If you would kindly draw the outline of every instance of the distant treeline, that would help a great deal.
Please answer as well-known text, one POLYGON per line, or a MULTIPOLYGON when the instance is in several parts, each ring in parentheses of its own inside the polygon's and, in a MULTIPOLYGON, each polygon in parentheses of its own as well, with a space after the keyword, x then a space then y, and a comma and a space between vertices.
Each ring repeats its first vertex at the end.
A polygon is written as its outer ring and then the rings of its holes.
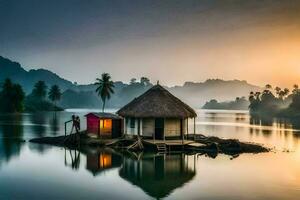
MULTIPOLYGON (((118 108, 123 106, 152 87, 154 85, 150 83, 149 78, 145 77, 141 77, 138 81, 135 77, 131 79, 129 84, 125 84, 118 81, 114 83, 114 93, 110 99, 107 103, 107 107, 112 108, 118 108)), ((78 90, 69 89, 64 92, 63 93, 61 101, 59 103, 60 106, 67 108, 101 108, 102 106, 101 99, 95 91, 96 89, 96 85, 92 84, 84 87, 79 86, 78 90)))
POLYGON ((29 112, 42 111, 46 111, 63 110, 56 106, 56 102, 61 99, 61 93, 60 89, 57 85, 53 85, 48 92, 48 89, 44 81, 39 81, 35 84, 33 89, 31 93, 26 96, 21 85, 19 84, 13 83, 10 79, 6 79, 1 85, 0 96, 0 112, 12 113, 17 112, 22 112, 24 111, 29 112))
POLYGON ((201 108, 206 109, 217 109, 234 110, 248 110, 249 102, 246 98, 247 97, 235 97, 237 98, 233 101, 219 102, 215 99, 213 99, 205 103, 205 105, 201 108))
MULTIPOLYGON (((51 71, 43 69, 34 69, 27 71, 19 63, 0 56, 0 84, 4 82, 6 78, 10 78, 13 82, 21 85, 25 95, 31 94, 33 88, 36 83, 41 80, 45 82, 47 86, 56 85, 61 89, 62 93, 61 99, 57 105, 64 108, 102 108, 101 99, 95 91, 96 87, 93 83, 81 85, 63 78, 51 71)), ((203 82, 193 82, 187 81, 182 85, 170 87, 165 87, 173 94, 192 107, 199 108, 207 101, 211 99, 217 99, 220 101, 227 101, 233 99, 234 97, 247 96, 250 91, 260 91, 261 88, 242 80, 231 80, 209 79, 203 82)), ((137 79, 133 78, 129 83, 118 81, 114 81, 114 93, 111 98, 107 103, 106 107, 111 108, 120 108, 150 88, 152 85, 147 77, 142 77, 137 79)))
POLYGON ((291 117, 300 117, 300 90, 298 85, 294 85, 292 92, 287 88, 281 89, 280 87, 276 87, 273 89, 271 85, 267 84, 262 92, 250 92, 249 97, 250 104, 249 106, 250 114, 255 115, 268 116, 291 117))

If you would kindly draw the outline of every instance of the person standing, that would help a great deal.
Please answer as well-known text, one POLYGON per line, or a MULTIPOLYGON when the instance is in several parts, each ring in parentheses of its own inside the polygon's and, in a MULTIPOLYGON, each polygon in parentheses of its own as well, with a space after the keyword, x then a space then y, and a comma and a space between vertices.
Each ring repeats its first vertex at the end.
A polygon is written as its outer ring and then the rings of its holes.
POLYGON ((77 132, 80 131, 80 120, 79 116, 76 116, 76 121, 75 119, 77 127, 77 132))
POLYGON ((76 131, 76 118, 74 114, 73 114, 71 118, 72 119, 72 123, 71 134, 73 133, 74 127, 76 131))

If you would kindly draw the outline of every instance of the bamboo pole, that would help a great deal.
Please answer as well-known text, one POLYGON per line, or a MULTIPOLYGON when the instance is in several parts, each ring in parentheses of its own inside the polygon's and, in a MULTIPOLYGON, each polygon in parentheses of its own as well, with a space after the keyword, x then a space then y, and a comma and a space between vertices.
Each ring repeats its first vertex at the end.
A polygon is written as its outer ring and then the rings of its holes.
POLYGON ((98 135, 100 139, 100 124, 101 126, 100 122, 101 120, 99 118, 98 123, 98 135))
POLYGON ((138 118, 138 136, 140 136, 140 118, 138 118))
POLYGON ((165 127, 165 119, 164 117, 163 130, 163 139, 165 143, 165 129, 164 131, 165 127))
POLYGON ((194 116, 194 139, 195 141, 196 131, 196 119, 195 121, 196 118, 194 116))
POLYGON ((186 129, 187 131, 186 136, 187 134, 187 140, 188 138, 188 119, 190 118, 185 119, 187 120, 186 127, 187 125, 186 129))
POLYGON ((182 141, 182 145, 184 141, 183 132, 183 119, 180 119, 180 130, 182 141))

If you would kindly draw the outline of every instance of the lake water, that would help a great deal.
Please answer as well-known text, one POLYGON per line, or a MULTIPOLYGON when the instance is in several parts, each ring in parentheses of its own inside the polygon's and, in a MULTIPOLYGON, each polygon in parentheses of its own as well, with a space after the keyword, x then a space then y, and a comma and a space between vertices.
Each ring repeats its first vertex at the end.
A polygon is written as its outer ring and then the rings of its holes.
MULTIPOLYGON (((52 136, 64 134, 64 121, 68 120, 73 113, 81 115, 81 127, 85 129, 85 120, 83 116, 90 110, 67 110, 66 112, 29 114, 15 115, 0 115, 0 199, 154 199, 158 198, 174 199, 299 199, 300 193, 300 121, 288 121, 276 119, 255 119, 250 117, 246 111, 226 111, 198 110, 198 115, 196 129, 198 133, 228 138, 235 138, 245 141, 260 143, 275 148, 275 152, 256 154, 243 154, 234 159, 224 155, 218 155, 215 159, 201 155, 170 154, 172 155, 135 154, 126 152, 117 152, 110 149, 86 149, 78 151, 44 145, 39 145, 19 141, 42 136, 52 136)), ((191 120, 189 130, 193 131, 193 125, 191 120)))

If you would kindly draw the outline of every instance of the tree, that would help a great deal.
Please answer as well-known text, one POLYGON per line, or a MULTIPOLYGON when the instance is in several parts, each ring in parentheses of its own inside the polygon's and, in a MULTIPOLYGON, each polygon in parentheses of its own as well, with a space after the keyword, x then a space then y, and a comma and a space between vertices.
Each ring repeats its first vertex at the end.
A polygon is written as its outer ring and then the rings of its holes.
POLYGON ((295 94, 299 93, 299 86, 296 84, 293 85, 293 91, 292 89, 293 94, 295 94))
POLYGON ((93 83, 97 86, 96 91, 98 95, 99 96, 101 97, 103 104, 102 108, 102 112, 104 112, 104 111, 106 100, 109 100, 111 96, 114 92, 113 87, 114 89, 114 83, 111 79, 111 76, 107 73, 103 73, 101 76, 101 78, 97 78, 95 83, 93 83))
POLYGON ((265 88, 268 90, 272 89, 272 86, 270 84, 266 84, 265 88))
POLYGON ((56 109, 56 102, 60 100, 62 94, 58 85, 53 85, 50 89, 49 94, 48 92, 48 97, 54 104, 56 109))
POLYGON ((149 86, 150 85, 150 81, 149 78, 145 77, 141 77, 140 81, 142 85, 143 84, 145 86, 149 86))
POLYGON ((130 84, 135 84, 137 80, 136 78, 132 78, 131 80, 130 78, 130 84))
POLYGON ((14 110, 15 112, 19 112, 23 111, 23 102, 25 98, 25 94, 23 90, 21 85, 17 84, 15 84, 13 85, 12 96, 12 102, 14 106, 14 110))
POLYGON ((47 91, 47 87, 44 81, 38 81, 34 86, 34 87, 32 91, 32 95, 37 98, 41 100, 42 100, 46 97, 47 91))
POLYGON ((260 98, 261 92, 255 92, 255 95, 254 95, 256 99, 256 100, 260 100, 260 98))
POLYGON ((277 86, 276 88, 275 86, 276 95, 277 93, 278 97, 281 90, 281 88, 277 86))
POLYGON ((247 99, 251 102, 253 102, 255 99, 254 92, 252 90, 249 95, 249 99, 247 99))
POLYGON ((284 95, 284 91, 282 90, 280 91, 279 92, 278 96, 280 100, 283 100, 284 95))
POLYGON ((290 91, 288 88, 285 88, 284 91, 285 96, 289 96, 288 95, 290 91))
POLYGON ((22 112, 23 110, 23 103, 25 96, 25 95, 22 88, 19 84, 16 84, 12 83, 10 79, 6 79, 3 84, 2 86, 2 90, 0 93, 0 111, 5 112, 22 112))

